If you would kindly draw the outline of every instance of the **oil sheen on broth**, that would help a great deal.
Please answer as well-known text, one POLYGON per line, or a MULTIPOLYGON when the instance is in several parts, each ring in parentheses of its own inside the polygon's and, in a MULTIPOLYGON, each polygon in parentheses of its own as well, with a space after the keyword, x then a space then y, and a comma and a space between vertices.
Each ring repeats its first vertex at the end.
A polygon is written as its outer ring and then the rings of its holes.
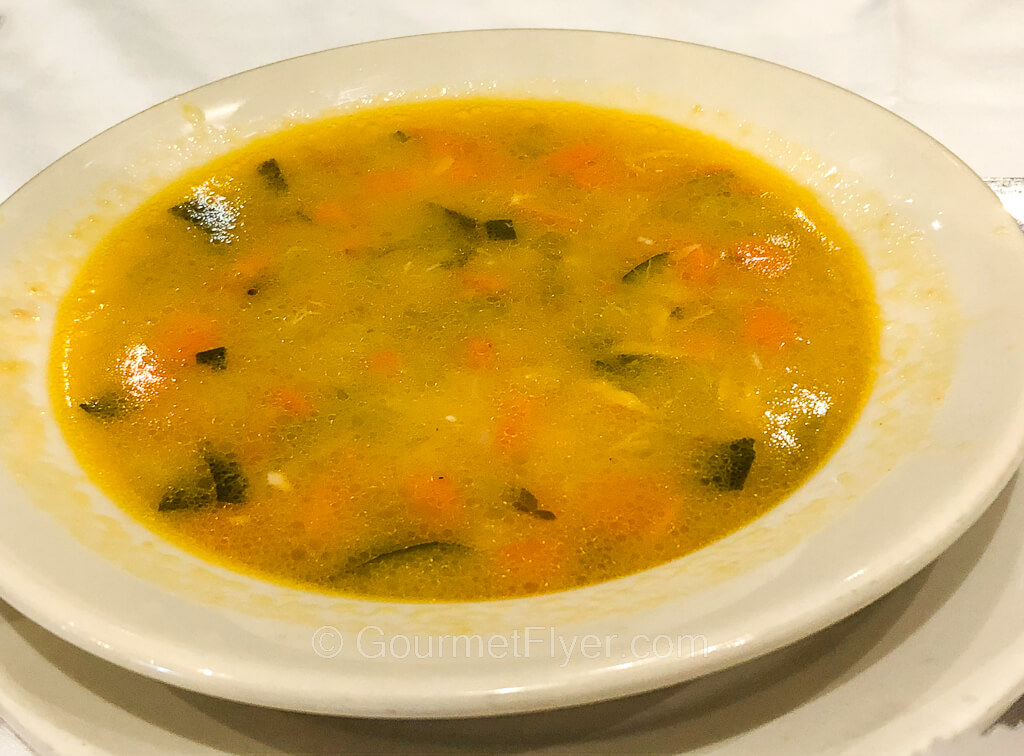
POLYGON ((873 376, 878 328, 871 278, 849 238, 810 194, 764 163, 721 142, 654 118, 563 103, 487 100, 450 100, 373 109, 297 127, 255 142, 173 183, 119 225, 88 260, 60 309, 51 378, 59 420, 84 469, 118 502, 152 529, 214 562, 304 588, 384 599, 477 600, 562 590, 630 574, 698 550, 765 513, 808 477, 840 442, 861 407, 873 376))

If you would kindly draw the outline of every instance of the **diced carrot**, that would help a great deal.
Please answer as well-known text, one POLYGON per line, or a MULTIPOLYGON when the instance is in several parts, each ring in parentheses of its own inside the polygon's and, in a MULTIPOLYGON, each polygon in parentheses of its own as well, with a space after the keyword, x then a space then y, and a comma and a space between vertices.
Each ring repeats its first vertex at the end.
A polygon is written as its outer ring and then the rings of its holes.
POLYGON ((789 247, 770 241, 746 241, 736 247, 735 254, 741 264, 746 268, 770 279, 778 278, 787 273, 793 263, 793 253, 789 247))
POLYGON ((388 378, 394 378, 401 374, 403 370, 403 362, 400 354, 393 350, 378 350, 368 354, 365 361, 368 370, 376 376, 388 378))
POLYGON ((471 337, 464 342, 463 349, 463 363, 469 368, 475 370, 487 368, 493 366, 495 355, 494 343, 488 339, 481 337, 471 337))
POLYGON ((709 253, 702 244, 692 244, 670 252, 670 259, 679 277, 684 280, 699 284, 707 284, 713 281, 717 259, 709 253))
POLYGON ((437 474, 421 474, 411 476, 406 479, 402 488, 402 494, 409 508, 410 513, 431 523, 449 523, 457 518, 463 507, 462 497, 458 489, 448 476, 437 474))
POLYGON ((234 272, 239 276, 243 278, 252 278, 262 273, 272 266, 277 260, 279 256, 278 252, 267 249, 260 249, 236 261, 233 267, 234 272))
POLYGON ((708 362, 713 361, 723 354, 725 346, 721 337, 712 331, 686 331, 681 337, 678 343, 678 351, 682 355, 701 362, 708 362))
POLYGON ((299 417, 309 417, 315 413, 315 408, 308 396, 293 386, 280 386, 268 392, 268 399, 271 404, 289 414, 299 417))
POLYGON ((484 179, 494 175, 495 171, 477 156, 463 155, 452 158, 452 162, 442 174, 448 180, 455 183, 467 183, 471 181, 484 179))
POLYGON ((510 283, 507 278, 499 274, 486 271, 462 273, 461 284, 464 289, 476 295, 483 296, 493 296, 507 292, 510 288, 510 283))
POLYGON ((560 175, 571 175, 587 166, 596 163, 605 151, 593 144, 583 143, 558 150, 548 155, 545 161, 551 170, 560 175))
POLYGON ((426 146, 435 162, 435 171, 452 183, 465 183, 473 181, 493 179, 506 173, 507 161, 497 150, 484 143, 446 132, 429 129, 424 129, 409 133, 426 146))
POLYGON ((656 480, 631 473, 612 472, 601 476, 583 488, 580 498, 584 527, 602 536, 623 539, 638 538, 655 539, 666 535, 676 521, 680 507, 679 502, 666 487, 659 485, 656 480))
POLYGON ((749 311, 743 321, 742 332, 744 339, 751 343, 761 347, 777 349, 794 340, 798 335, 798 328, 794 320, 781 310, 771 305, 759 305, 749 311))
POLYGON ((559 150, 548 155, 545 161, 550 171, 557 176, 568 178, 582 188, 591 189, 611 186, 623 180, 626 175, 625 167, 608 149, 589 143, 584 143, 559 150))
POLYGON ((362 182, 364 193, 372 197, 377 196, 387 196, 400 194, 408 192, 420 186, 423 180, 423 175, 422 171, 402 170, 388 170, 386 171, 372 171, 365 175, 362 182))
POLYGON ((572 217, 551 210, 529 201, 521 200, 514 205, 517 211, 529 218, 536 221, 550 230, 566 233, 571 233, 579 230, 582 225, 582 218, 572 217))
POLYGON ((197 353, 221 346, 220 329, 215 320, 201 313, 186 311, 175 311, 159 324, 151 342, 151 347, 158 356, 167 360, 183 363, 193 362, 197 353))
POLYGON ((301 523, 309 544, 315 547, 322 547, 352 531, 360 508, 357 497, 361 487, 358 469, 353 469, 353 461, 342 456, 327 465, 328 469, 318 476, 304 493, 298 493, 293 499, 296 509, 295 514, 301 523))
POLYGON ((477 142, 463 136, 442 130, 425 128, 407 131, 408 135, 413 138, 419 143, 424 145, 429 152, 436 157, 443 156, 454 156, 474 152, 477 148, 477 142))
POLYGON ((492 563, 499 578, 504 582, 515 586, 526 592, 534 592, 548 587, 552 579, 557 577, 565 565, 566 559, 564 546, 552 540, 531 538, 514 541, 499 548, 493 554, 492 563))
POLYGON ((381 242, 381 237, 379 232, 368 226, 362 226, 355 228, 339 229, 331 238, 330 243, 337 252, 343 253, 347 256, 358 256, 359 251, 378 246, 381 242))
POLYGON ((350 495, 343 480, 332 478, 318 481, 301 501, 299 509, 299 517, 305 533, 312 543, 319 544, 330 539, 332 535, 345 525, 350 495))
POLYGON ((352 223, 354 219, 348 204, 335 200, 326 200, 317 204, 312 211, 312 218, 314 222, 326 225, 342 225, 352 223))
POLYGON ((536 402, 532 397, 522 396, 503 403, 495 414, 493 444, 498 452, 516 461, 525 461, 531 446, 531 431, 536 421, 537 409, 536 402))

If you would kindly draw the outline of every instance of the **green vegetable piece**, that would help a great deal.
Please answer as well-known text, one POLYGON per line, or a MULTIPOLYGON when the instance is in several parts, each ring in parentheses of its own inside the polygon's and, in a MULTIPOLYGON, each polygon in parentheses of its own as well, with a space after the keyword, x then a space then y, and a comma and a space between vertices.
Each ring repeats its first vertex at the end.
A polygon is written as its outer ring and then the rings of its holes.
POLYGON ((396 130, 392 135, 395 140, 401 143, 407 142, 410 138, 407 134, 400 130, 396 130))
POLYGON ((121 417, 132 408, 131 400, 120 394, 111 392, 90 399, 79 404, 80 408, 95 419, 103 421, 111 421, 121 417))
POLYGON ((359 561, 345 568, 343 572, 361 571, 388 564, 417 560, 428 560, 441 559, 468 554, 472 552, 471 548, 462 544, 452 542, 432 541, 424 541, 390 549, 359 561))
POLYGON ((465 266, 475 253, 475 248, 467 246, 460 246, 455 249, 451 258, 441 263, 441 266, 446 269, 460 268, 465 266))
POLYGON ((214 197, 210 198, 191 198, 170 208, 169 212, 173 215, 184 220, 197 229, 207 234, 210 242, 214 244, 220 244, 232 242, 234 238, 232 231, 235 227, 238 215, 237 211, 224 197, 214 197))
POLYGON ((653 368, 665 363, 669 359, 658 355, 621 353, 609 356, 592 362, 593 368, 599 373, 608 377, 637 377, 643 370, 653 368))
POLYGON ((669 257, 669 252, 664 252, 655 255, 645 260, 623 275, 621 279, 623 283, 632 284, 639 283, 648 279, 654 274, 664 269, 668 263, 669 257))
POLYGON ((207 366, 213 370, 225 370, 227 366, 227 356, 226 347, 221 346, 196 353, 195 358, 197 364, 207 366))
POLYGON ((271 158, 259 164, 257 168, 257 172, 264 180, 268 188, 278 193, 283 193, 288 191, 288 184, 282 173, 279 165, 275 158, 271 158))
POLYGON ((711 454, 708 464, 708 475, 701 482, 724 491, 737 491, 743 489, 755 458, 754 438, 742 438, 719 445, 711 454))
POLYGON ((215 497, 217 502, 235 504, 245 503, 247 496, 248 482, 237 461, 231 455, 222 455, 207 451, 204 455, 204 460, 212 476, 215 490, 215 497))
POLYGON ((521 512, 528 514, 539 519, 550 521, 556 519, 556 515, 552 511, 539 508, 539 503, 535 495, 527 489, 523 488, 519 488, 509 497, 514 508, 521 512))
POLYGON ((162 512, 199 509, 205 506, 215 503, 216 499, 214 487, 205 488, 176 486, 168 490, 161 499, 158 505, 158 511, 162 512))
POLYGON ((464 267, 476 252, 476 244, 479 234, 478 221, 471 217, 438 204, 431 203, 433 207, 441 210, 457 241, 451 258, 441 263, 443 268, 448 269, 464 267))
POLYGON ((447 219, 459 230, 463 232, 469 233, 476 232, 478 225, 478 221, 471 217, 446 207, 438 206, 442 209, 447 219))
POLYGON ((195 510, 218 503, 229 504, 240 504, 246 502, 248 482, 236 460, 232 456, 206 451, 203 454, 203 466, 194 475, 171 486, 158 503, 158 511, 162 512, 188 510, 195 510))
POLYGON ((486 221, 484 225, 488 238, 492 240, 507 240, 512 241, 517 239, 517 235, 513 223, 512 219, 499 219, 486 221))

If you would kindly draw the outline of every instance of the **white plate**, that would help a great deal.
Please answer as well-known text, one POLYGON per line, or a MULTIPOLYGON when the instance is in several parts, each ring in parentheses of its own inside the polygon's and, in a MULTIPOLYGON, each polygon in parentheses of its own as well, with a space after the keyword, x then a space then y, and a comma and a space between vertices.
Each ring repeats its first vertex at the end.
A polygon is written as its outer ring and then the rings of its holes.
POLYGON ((43 755, 149 755, 394 753, 406 754, 514 752, 524 754, 682 753, 745 756, 910 755, 934 741, 986 726, 1024 690, 1024 484, 1013 482, 976 525, 931 566, 896 591, 838 625, 786 649, 720 673, 662 691, 576 709, 501 718, 423 722, 370 720, 306 715, 247 706, 180 690, 123 670, 76 649, 0 604, 0 713, 25 740, 43 755))
POLYGON ((385 717, 493 714, 587 702, 664 686, 755 657, 832 623, 888 591, 933 559, 976 519, 1020 461, 1024 421, 1024 331, 1006 325, 1024 321, 1024 241, 992 193, 944 148, 893 115, 825 82, 742 56, 670 41, 608 34, 519 30, 465 33, 393 40, 318 53, 224 80, 155 107, 82 146, 29 183, 0 208, 0 486, 6 508, 0 536, 0 594, 37 622, 86 650, 163 681, 223 697, 308 711, 385 717), (817 192, 861 244, 875 275, 885 324, 879 382, 845 444, 807 484, 767 516, 704 550, 646 572, 584 589, 511 601, 441 605, 381 603, 321 596, 263 583, 209 565, 154 536, 97 491, 78 468, 50 416, 42 379, 56 302, 71 273, 99 235, 169 177, 280 123, 285 113, 299 119, 371 98, 401 95, 498 94, 569 98, 660 114, 712 133, 763 155, 817 192), (421 649, 455 635, 471 639, 424 658, 402 658, 413 642, 421 649))

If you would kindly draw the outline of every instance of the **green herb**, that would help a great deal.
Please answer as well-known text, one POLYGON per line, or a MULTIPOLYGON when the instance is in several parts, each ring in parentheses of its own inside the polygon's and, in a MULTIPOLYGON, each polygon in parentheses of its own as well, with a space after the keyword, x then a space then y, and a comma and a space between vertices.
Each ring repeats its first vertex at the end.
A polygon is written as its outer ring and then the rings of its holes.
POLYGON ((400 130, 396 130, 392 135, 395 140, 401 143, 407 142, 410 138, 407 134, 400 130))

